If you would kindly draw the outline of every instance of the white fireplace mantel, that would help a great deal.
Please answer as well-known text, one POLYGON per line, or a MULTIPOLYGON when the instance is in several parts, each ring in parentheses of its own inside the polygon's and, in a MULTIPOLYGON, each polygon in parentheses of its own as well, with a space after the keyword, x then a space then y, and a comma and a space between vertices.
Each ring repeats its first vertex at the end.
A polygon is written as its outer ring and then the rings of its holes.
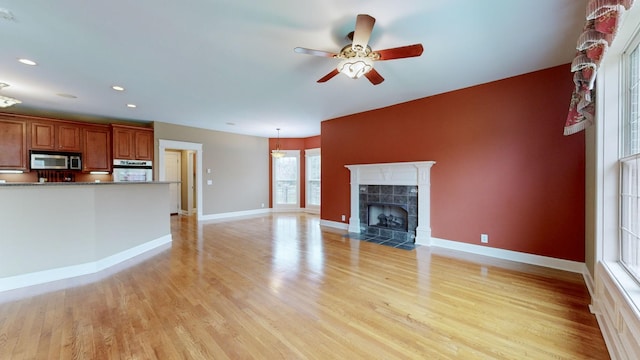
POLYGON ((416 230, 416 234, 415 243, 419 245, 431 245, 430 208, 430 168, 436 163, 433 161, 421 161, 419 162, 405 162, 389 163, 367 164, 345 165, 350 171, 350 192, 351 206, 348 231, 354 233, 360 233, 361 222, 359 216, 359 185, 389 185, 418 186, 418 224, 416 230))

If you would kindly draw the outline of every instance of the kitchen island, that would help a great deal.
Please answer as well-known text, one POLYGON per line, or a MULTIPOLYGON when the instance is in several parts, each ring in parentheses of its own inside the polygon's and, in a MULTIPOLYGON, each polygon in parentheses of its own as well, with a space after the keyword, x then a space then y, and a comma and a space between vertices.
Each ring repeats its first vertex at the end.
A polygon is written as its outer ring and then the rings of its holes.
POLYGON ((98 272, 151 250, 170 245, 171 241, 169 206, 169 182, 118 183, 110 182, 82 183, 62 182, 58 183, 0 183, 0 291, 14 289, 98 272))

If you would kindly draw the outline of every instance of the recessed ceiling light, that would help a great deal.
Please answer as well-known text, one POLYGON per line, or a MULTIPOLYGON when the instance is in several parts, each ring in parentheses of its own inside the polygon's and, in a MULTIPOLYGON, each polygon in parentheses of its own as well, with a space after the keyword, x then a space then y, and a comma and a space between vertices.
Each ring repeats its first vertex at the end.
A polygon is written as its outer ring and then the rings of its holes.
POLYGON ((138 107, 134 104, 127 104, 126 106, 130 108, 135 108, 138 107))
POLYGON ((33 66, 37 65, 37 63, 36 62, 29 59, 23 58, 17 60, 23 64, 33 66))
POLYGON ((113 87, 112 85, 112 89, 113 89, 117 91, 124 91, 125 89, 124 87, 116 85, 114 85, 113 87))

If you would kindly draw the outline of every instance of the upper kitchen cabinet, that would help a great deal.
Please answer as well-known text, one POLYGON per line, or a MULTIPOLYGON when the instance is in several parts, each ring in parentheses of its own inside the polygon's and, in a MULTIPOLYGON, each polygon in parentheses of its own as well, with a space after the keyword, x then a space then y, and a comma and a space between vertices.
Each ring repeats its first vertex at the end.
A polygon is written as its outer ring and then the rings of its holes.
POLYGON ((112 125, 113 151, 113 159, 146 160, 153 160, 154 153, 153 148, 154 142, 153 129, 133 126, 119 125, 112 125))
POLYGON ((56 121, 37 120, 30 122, 30 149, 35 150, 50 150, 55 151, 78 152, 82 151, 81 133, 81 129, 79 125, 71 123, 56 121))
POLYGON ((106 125, 94 125, 92 126, 86 126, 82 129, 84 141, 83 146, 83 166, 82 168, 84 172, 99 171, 105 171, 110 172, 112 164, 111 153, 111 129, 106 125))
POLYGON ((0 114, 0 169, 21 170, 28 171, 27 150, 27 121, 16 119, 12 117, 0 114))

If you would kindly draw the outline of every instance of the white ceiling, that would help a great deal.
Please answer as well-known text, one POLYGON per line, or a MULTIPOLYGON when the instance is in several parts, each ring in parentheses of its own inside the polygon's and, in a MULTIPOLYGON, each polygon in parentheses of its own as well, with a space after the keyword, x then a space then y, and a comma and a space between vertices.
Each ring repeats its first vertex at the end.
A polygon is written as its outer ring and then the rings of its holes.
POLYGON ((256 136, 275 137, 277 128, 282 128, 281 137, 305 137, 319 134, 321 121, 513 76, 570 62, 575 55, 575 44, 584 23, 585 0, 318 0, 310 1, 288 0, 255 1, 251 0, 121 0, 99 1, 75 0, 0 0, 0 48, 0 82, 11 84, 0 93, 24 102, 3 111, 26 113, 48 112, 141 121, 158 121, 256 136), (345 36, 352 30, 358 13, 369 14, 377 19, 369 44, 374 51, 422 42, 425 50, 421 57, 376 62, 374 66, 386 80, 376 87, 364 78, 352 80, 341 74, 321 85, 315 82, 334 68, 339 60, 293 53, 296 46, 335 52, 348 43, 345 36), (18 57, 37 61, 38 66, 28 66, 17 62, 18 57), (122 85, 127 91, 115 92, 111 85, 122 85), (137 104, 137 109, 126 108, 127 103, 137 104), (70 94, 78 98, 64 97, 56 94, 70 94))

